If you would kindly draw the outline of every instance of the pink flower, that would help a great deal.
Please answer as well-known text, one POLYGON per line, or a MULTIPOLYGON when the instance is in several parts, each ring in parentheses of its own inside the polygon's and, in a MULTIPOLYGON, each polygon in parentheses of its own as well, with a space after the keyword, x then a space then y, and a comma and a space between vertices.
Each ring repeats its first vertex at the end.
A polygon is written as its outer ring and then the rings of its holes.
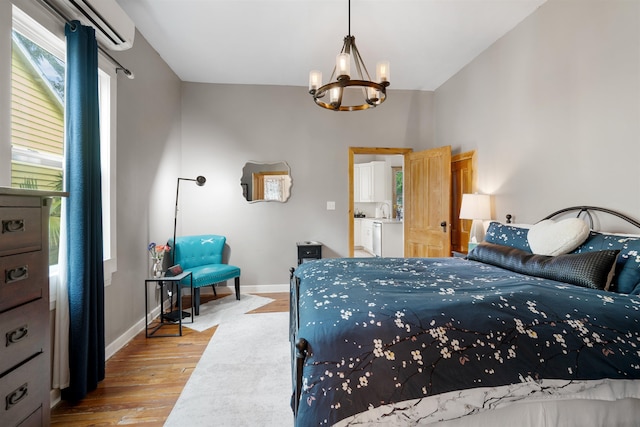
POLYGON ((148 250, 152 258, 157 259, 162 259, 165 253, 165 252, 169 252, 171 250, 170 246, 166 245, 157 245, 156 243, 152 242, 148 245, 148 250))

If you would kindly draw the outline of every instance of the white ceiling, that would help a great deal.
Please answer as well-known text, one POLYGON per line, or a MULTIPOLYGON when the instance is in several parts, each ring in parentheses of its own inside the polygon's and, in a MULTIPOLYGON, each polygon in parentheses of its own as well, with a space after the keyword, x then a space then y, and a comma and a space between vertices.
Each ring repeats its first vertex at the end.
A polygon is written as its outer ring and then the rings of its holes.
MULTIPOLYGON (((315 69, 322 71, 326 83, 348 30, 348 0, 116 0, 135 22, 138 30, 183 81, 234 84, 251 84, 307 86, 309 71, 315 69)), ((435 90, 485 49, 536 10, 546 0, 353 0, 351 4, 351 31, 370 74, 374 77, 376 61, 390 60, 390 89, 435 90)))

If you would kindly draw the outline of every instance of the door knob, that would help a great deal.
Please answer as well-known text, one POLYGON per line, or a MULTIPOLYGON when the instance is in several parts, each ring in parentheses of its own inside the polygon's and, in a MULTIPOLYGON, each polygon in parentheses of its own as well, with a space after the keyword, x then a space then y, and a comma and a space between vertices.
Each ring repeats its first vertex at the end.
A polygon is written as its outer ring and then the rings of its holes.
POLYGON ((447 233, 446 232, 446 228, 447 224, 446 221, 442 221, 440 224, 441 228, 442 226, 443 232, 447 233))

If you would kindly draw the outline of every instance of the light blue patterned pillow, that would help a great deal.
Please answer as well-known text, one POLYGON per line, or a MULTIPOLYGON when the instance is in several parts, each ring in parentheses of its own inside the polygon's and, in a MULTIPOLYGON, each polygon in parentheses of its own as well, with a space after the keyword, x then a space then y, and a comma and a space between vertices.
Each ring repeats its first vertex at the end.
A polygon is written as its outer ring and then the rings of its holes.
POLYGON ((616 270, 610 290, 621 293, 632 294, 636 295, 640 294, 640 237, 599 233, 592 230, 589 237, 583 244, 573 251, 573 253, 581 253, 614 249, 620 250, 616 265, 616 270))
POLYGON ((499 245, 512 247, 531 253, 531 249, 529 245, 527 237, 529 229, 500 223, 498 222, 491 222, 485 235, 485 241, 491 243, 499 245))

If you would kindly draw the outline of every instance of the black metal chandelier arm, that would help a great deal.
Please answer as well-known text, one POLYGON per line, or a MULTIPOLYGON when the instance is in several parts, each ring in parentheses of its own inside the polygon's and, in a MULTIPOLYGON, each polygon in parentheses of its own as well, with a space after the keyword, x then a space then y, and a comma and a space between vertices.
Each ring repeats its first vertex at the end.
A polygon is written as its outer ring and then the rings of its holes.
POLYGON ((358 74, 359 78, 364 80, 364 75, 366 75, 367 80, 371 80, 371 78, 369 74, 365 64, 363 60, 355 43, 355 38, 353 38, 352 49, 353 53, 355 57, 354 60, 358 74), (361 67, 364 68, 365 74, 362 73, 362 71, 361 67))

